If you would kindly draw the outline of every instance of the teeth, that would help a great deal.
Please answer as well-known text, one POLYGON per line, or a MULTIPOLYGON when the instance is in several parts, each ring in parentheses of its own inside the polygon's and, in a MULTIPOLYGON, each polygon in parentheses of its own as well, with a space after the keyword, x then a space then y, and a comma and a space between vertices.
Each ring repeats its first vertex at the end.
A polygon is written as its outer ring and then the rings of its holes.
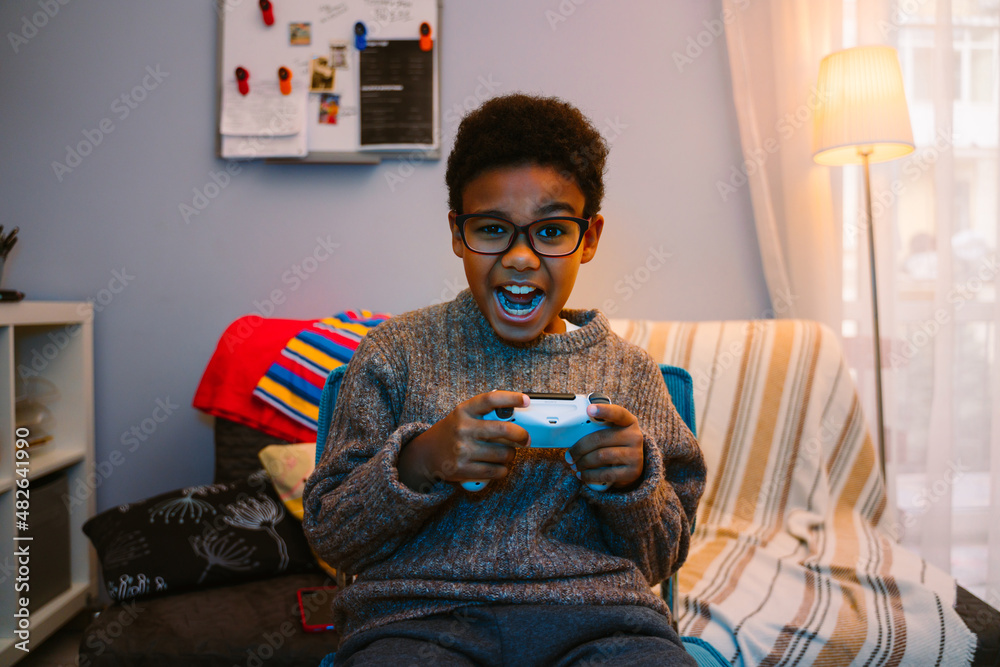
POLYGON ((511 302, 500 293, 498 295, 498 301, 503 310, 512 315, 519 316, 523 316, 533 311, 543 299, 543 295, 539 292, 534 296, 529 304, 520 304, 511 302))
POLYGON ((525 285, 504 285, 503 289, 513 294, 526 294, 530 292, 534 291, 535 288, 525 285))

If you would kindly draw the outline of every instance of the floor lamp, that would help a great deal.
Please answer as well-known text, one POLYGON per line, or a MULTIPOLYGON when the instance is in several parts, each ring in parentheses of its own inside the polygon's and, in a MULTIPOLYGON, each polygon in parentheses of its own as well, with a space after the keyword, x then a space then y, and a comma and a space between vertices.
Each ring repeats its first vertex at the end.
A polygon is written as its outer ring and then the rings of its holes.
POLYGON ((869 164, 895 159, 913 152, 914 144, 898 57, 895 49, 885 46, 862 46, 835 52, 825 57, 820 65, 817 89, 818 105, 814 118, 813 158, 818 164, 838 166, 860 163, 864 168, 866 226, 868 235, 869 262, 871 279, 878 448, 883 480, 886 474, 886 441, 883 412, 882 373, 875 254, 869 164))

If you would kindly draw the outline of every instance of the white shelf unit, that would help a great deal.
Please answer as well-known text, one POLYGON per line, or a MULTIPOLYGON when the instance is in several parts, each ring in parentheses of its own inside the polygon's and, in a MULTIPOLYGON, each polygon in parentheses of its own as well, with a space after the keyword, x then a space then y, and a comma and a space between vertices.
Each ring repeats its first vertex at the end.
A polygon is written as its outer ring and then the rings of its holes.
MULTIPOLYGON (((51 415, 42 426, 52 440, 28 447, 29 524, 39 509, 31 506, 33 482, 53 473, 65 473, 69 494, 62 502, 68 513, 70 587, 29 614, 29 649, 34 652, 43 641, 88 605, 97 593, 97 560, 81 526, 95 512, 94 486, 88 478, 94 475, 93 306, 86 302, 25 302, 0 304, 0 665, 13 665, 29 654, 17 648, 18 598, 32 594, 16 590, 19 574, 15 550, 22 545, 29 545, 29 568, 37 572, 48 557, 44 540, 18 541, 16 510, 18 473, 15 406, 19 391, 25 391, 25 378, 35 386, 54 387, 58 392, 43 402, 51 415)), ((28 584, 33 588, 36 575, 29 574, 28 584)))

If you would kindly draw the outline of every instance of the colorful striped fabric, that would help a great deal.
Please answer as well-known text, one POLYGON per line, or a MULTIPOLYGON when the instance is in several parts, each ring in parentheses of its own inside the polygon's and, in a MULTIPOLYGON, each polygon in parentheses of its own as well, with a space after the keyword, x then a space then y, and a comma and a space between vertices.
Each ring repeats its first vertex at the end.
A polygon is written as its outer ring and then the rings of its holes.
POLYGON ((314 431, 316 430, 321 392, 327 376, 332 370, 348 362, 363 337, 373 328, 391 316, 384 313, 373 313, 367 310, 351 310, 314 322, 291 339, 258 383, 252 394, 284 414, 314 431))
POLYGON ((878 469, 877 457, 836 334, 819 324, 798 320, 687 323, 613 320, 614 331, 650 352, 656 361, 686 368, 693 376, 698 437, 709 470, 688 559, 680 571, 679 634, 701 637, 722 653, 732 665, 962 665, 970 662, 977 641, 955 611, 956 585, 953 578, 895 542, 904 525, 893 517, 878 469))

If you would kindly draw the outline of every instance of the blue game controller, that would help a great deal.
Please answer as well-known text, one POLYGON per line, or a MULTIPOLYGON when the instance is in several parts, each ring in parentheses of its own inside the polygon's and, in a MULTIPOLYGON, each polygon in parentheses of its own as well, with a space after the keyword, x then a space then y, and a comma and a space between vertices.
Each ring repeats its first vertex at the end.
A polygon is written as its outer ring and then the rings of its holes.
MULTIPOLYGON (((499 408, 484 416, 485 421, 506 421, 518 424, 530 434, 530 448, 570 448, 584 436, 611 426, 602 420, 590 417, 587 413, 587 407, 592 404, 611 404, 610 399, 600 391, 587 394, 551 393, 526 393, 531 402, 527 408, 499 408)), ((471 480, 460 483, 469 492, 479 492, 487 486, 489 480, 471 480)), ((596 491, 606 491, 611 485, 606 483, 589 483, 588 486, 596 491)))

